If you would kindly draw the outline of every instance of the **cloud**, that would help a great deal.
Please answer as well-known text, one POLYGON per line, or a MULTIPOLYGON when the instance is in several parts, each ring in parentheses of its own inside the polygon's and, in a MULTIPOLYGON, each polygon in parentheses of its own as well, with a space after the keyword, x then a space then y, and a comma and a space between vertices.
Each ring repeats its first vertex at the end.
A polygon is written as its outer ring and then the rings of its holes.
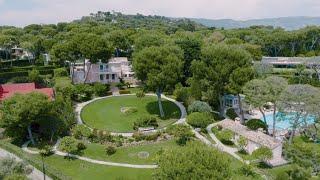
MULTIPOLYGON (((6 0, 0 0, 0 5, 14 3, 18 6, 23 6, 17 9, 13 8, 0 9, 0 24, 18 25, 20 26, 33 23, 56 23, 62 21, 69 21, 80 18, 93 12, 102 11, 119 11, 126 14, 132 14, 141 13, 147 15, 160 15, 174 17, 198 17, 216 19, 226 18, 239 19, 252 19, 269 17, 290 16, 320 16, 320 0, 26 0, 22 1, 6 0), (25 3, 33 3, 32 7, 23 8, 25 3)), ((14 5, 9 7, 14 7, 14 5)))

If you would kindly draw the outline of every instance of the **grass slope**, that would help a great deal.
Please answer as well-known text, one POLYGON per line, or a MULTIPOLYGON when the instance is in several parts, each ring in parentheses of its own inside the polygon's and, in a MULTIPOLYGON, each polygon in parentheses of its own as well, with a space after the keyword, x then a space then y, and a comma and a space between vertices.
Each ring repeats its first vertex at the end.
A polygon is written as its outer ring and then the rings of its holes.
POLYGON ((82 156, 89 157, 95 159, 108 161, 125 163, 136 164, 154 164, 154 160, 158 152, 162 149, 171 148, 169 149, 178 148, 178 146, 172 139, 171 141, 161 142, 154 144, 143 145, 130 147, 122 147, 117 149, 116 153, 110 156, 106 155, 105 146, 100 144, 93 143, 91 144, 87 144, 87 149, 85 149, 82 155, 82 156), (138 156, 139 151, 140 152, 148 152, 150 156, 146 158, 142 158, 138 156))

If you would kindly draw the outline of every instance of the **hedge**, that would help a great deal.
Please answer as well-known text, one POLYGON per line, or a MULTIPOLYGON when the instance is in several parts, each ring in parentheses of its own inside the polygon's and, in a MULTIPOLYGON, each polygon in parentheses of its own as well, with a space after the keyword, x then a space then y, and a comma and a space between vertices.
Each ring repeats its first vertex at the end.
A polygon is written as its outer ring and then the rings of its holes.
POLYGON ((233 108, 229 108, 226 112, 227 117, 228 117, 233 120, 237 117, 238 117, 238 115, 233 108))
MULTIPOLYGON (((27 162, 39 170, 43 169, 42 168, 42 161, 35 158, 33 158, 28 154, 27 154, 24 152, 18 147, 10 143, 2 141, 0 141, 0 147, 14 154, 20 158, 27 162)), ((63 174, 58 170, 56 169, 44 162, 45 169, 46 171, 46 175, 47 175, 53 179, 57 179, 66 180, 72 179, 72 178, 63 174)))
POLYGON ((119 94, 130 94, 132 93, 128 90, 119 90, 119 94))
POLYGON ((210 124, 214 122, 214 120, 210 113, 200 112, 194 112, 187 116, 187 123, 194 127, 199 128, 205 128, 210 124))
POLYGON ((1 68, 1 72, 16 72, 27 71, 31 71, 33 69, 40 70, 38 71, 52 69, 58 68, 55 66, 25 66, 23 67, 17 67, 5 68, 1 68))
POLYGON ((12 61, 12 64, 11 61, 1 61, 1 67, 11 67, 11 63, 12 65, 13 66, 21 66, 19 67, 23 66, 27 66, 31 64, 29 61, 30 60, 15 60, 17 61, 12 61))
MULTIPOLYGON (((11 79, 12 78, 23 76, 28 76, 28 72, 30 71, 21 71, 19 72, 8 72, 0 73, 0 79, 7 80, 11 79)), ((46 75, 50 74, 53 75, 53 69, 47 69, 45 70, 39 70, 40 75, 46 75)))
POLYGON ((248 121, 247 120, 246 125, 247 127, 252 130, 256 130, 260 128, 265 129, 263 130, 267 130, 268 126, 266 123, 259 119, 252 119, 248 121))

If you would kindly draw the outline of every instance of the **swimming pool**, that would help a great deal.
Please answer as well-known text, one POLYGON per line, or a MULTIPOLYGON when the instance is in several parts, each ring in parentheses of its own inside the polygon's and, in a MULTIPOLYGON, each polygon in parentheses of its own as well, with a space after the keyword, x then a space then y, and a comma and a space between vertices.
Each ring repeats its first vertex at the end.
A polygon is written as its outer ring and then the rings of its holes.
MULTIPOLYGON (((289 119, 290 119, 295 115, 293 114, 288 114, 286 115, 282 113, 277 113, 276 118, 276 129, 281 130, 287 129, 291 129, 291 124, 289 119)), ((273 127, 273 114, 271 113, 266 115, 266 119, 268 126, 269 129, 272 129, 273 127)), ((308 115, 306 122, 309 124, 313 124, 315 120, 315 117, 310 115, 309 117, 308 115)), ((260 119, 263 120, 263 118, 260 119)))

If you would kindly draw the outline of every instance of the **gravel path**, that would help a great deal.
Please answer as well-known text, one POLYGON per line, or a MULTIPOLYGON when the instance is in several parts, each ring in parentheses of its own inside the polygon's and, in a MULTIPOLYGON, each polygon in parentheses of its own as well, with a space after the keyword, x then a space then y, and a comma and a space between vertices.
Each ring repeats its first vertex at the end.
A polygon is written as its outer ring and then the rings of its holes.
MULTIPOLYGON (((32 173, 28 175, 28 179, 29 178, 33 180, 43 180, 43 173, 39 170, 33 167, 33 169, 32 173)), ((15 155, 5 150, 0 148, 0 160, 1 158, 12 157, 19 161, 22 161, 22 159, 21 159, 15 155)), ((47 176, 46 175, 46 180, 51 180, 51 178, 47 176)))
POLYGON ((229 147, 225 145, 216 137, 212 131, 212 128, 216 126, 218 124, 216 123, 212 124, 211 124, 207 127, 207 131, 212 139, 212 140, 216 142, 217 143, 213 145, 220 150, 225 152, 229 154, 237 159, 241 161, 243 161, 243 159, 238 155, 235 153, 239 150, 236 148, 229 147))

